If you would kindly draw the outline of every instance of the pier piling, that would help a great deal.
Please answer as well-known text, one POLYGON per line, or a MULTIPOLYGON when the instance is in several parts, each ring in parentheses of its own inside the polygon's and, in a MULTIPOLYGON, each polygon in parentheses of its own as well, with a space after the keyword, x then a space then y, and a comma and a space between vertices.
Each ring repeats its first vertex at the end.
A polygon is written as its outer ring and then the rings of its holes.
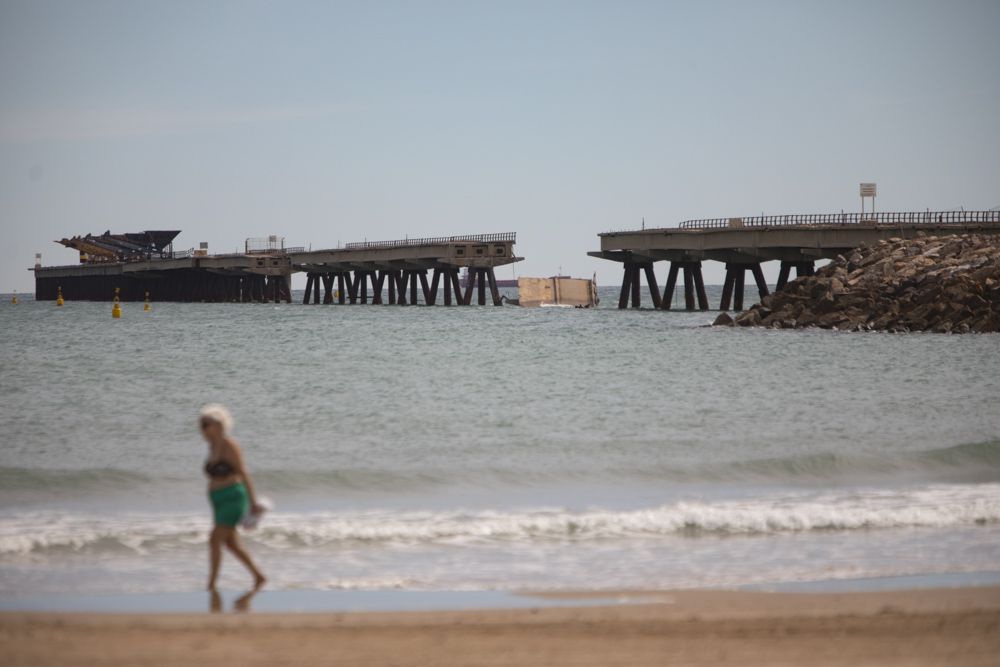
POLYGON ((815 263, 812 261, 781 261, 778 280, 774 291, 781 290, 788 282, 790 275, 791 269, 794 268, 796 272, 796 277, 811 276, 815 274, 815 263))
POLYGON ((486 269, 489 285, 494 306, 501 306, 503 302, 502 297, 499 291, 494 269, 491 267, 486 269))
MULTIPOLYGON (((671 261, 667 279, 663 295, 659 299, 658 307, 665 310, 671 310, 678 277, 683 278, 683 287, 685 310, 692 311, 696 309, 708 310, 708 301, 702 271, 702 265, 700 261, 671 261)), ((653 273, 653 264, 648 263, 647 276, 653 273)), ((653 275, 651 288, 656 283, 653 275)), ((657 299, 653 299, 655 304, 657 299)))

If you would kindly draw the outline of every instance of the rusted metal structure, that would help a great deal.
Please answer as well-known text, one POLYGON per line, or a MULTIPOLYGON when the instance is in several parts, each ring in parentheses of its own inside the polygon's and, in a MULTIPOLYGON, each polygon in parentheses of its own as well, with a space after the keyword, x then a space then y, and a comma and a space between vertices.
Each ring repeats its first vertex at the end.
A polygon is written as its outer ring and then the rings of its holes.
POLYGON ((834 258, 862 245, 894 237, 911 238, 920 233, 939 235, 970 233, 1000 233, 1000 211, 899 212, 790 215, 692 220, 683 222, 677 227, 600 233, 601 249, 588 255, 623 263, 624 274, 618 308, 641 308, 641 279, 644 274, 654 309, 670 309, 678 277, 683 278, 685 309, 709 310, 709 305, 702 274, 702 261, 725 262, 726 274, 720 305, 720 310, 744 310, 744 284, 748 273, 752 275, 761 298, 770 293, 760 264, 767 261, 781 261, 776 289, 782 289, 794 268, 797 276, 813 274, 816 260, 834 258), (660 293, 653 268, 656 261, 668 261, 670 266, 664 293, 660 293))
POLYGON ((170 258, 173 254, 172 242, 181 231, 173 230, 171 231, 148 231, 113 235, 109 231, 97 236, 90 234, 61 239, 58 243, 79 252, 81 264, 109 263, 170 258))
POLYGON ((163 252, 155 256, 136 254, 123 258, 69 266, 35 267, 36 300, 54 300, 60 287, 65 300, 111 300, 117 287, 123 301, 142 301, 148 291, 155 301, 208 302, 291 302, 291 274, 305 271, 308 283, 303 303, 434 305, 443 280, 444 305, 469 305, 475 296, 479 305, 485 305, 487 286, 494 305, 502 305, 493 268, 521 260, 514 255, 515 233, 351 243, 337 249, 308 251, 302 248, 286 248, 281 238, 248 239, 243 254, 203 255, 193 251, 163 252), (464 293, 459 284, 459 271, 467 267, 470 279, 464 293))

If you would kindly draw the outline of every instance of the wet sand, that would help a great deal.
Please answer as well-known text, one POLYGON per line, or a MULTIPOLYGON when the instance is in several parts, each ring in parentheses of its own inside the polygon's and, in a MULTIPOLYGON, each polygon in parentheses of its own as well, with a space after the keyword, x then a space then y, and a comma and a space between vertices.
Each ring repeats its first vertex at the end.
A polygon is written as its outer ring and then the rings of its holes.
MULTIPOLYGON (((614 604, 483 611, 328 614, 88 614, 0 613, 0 643, 4 666, 39 665, 205 665, 509 665, 997 665, 1000 654, 1000 587, 965 588, 833 594, 769 593, 714 591, 621 592, 614 604)), ((581 593, 552 596, 586 601, 593 596, 581 593)))

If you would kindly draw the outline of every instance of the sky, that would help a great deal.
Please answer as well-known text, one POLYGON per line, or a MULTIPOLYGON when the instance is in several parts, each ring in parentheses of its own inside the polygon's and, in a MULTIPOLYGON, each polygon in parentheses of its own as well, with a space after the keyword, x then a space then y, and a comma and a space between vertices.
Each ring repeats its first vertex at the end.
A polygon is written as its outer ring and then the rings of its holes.
MULTIPOLYGON (((858 182, 878 182, 878 210, 989 209, 1000 204, 1000 1, 859 1, 655 2, 623 1, 306 2, 0 0, 0 292, 32 292, 34 252, 48 265, 76 263, 76 254, 52 241, 76 234, 180 228, 176 250, 207 241, 212 252, 236 252, 247 238, 278 233, 289 244, 326 248, 351 241, 517 231, 517 253, 527 260, 497 275, 597 274, 601 285, 621 284, 621 265, 588 257, 602 231, 676 224, 690 218, 860 210, 858 182)), ((723 266, 707 262, 706 281, 722 282, 723 266)))

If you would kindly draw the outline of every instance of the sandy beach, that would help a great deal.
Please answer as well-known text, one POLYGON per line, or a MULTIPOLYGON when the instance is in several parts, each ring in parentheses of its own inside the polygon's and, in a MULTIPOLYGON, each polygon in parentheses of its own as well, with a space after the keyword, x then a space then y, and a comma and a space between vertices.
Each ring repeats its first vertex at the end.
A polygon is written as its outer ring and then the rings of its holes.
MULTIPOLYGON (((615 605, 458 612, 327 614, 142 614, 138 615, 11 613, 0 616, 0 637, 5 665, 205 665, 637 665, 995 665, 1000 651, 1000 586, 912 591, 821 594, 691 591, 620 594, 615 605)), ((572 594, 584 601, 588 594, 572 594)))

